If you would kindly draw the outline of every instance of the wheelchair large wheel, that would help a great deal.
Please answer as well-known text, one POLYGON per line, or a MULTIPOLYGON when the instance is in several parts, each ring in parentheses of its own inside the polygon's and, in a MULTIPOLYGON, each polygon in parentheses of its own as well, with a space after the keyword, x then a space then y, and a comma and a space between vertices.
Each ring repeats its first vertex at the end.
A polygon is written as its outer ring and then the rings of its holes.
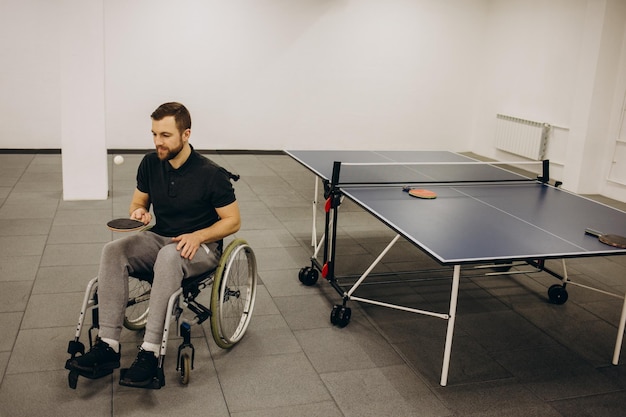
POLYGON ((244 239, 235 239, 225 248, 216 271, 213 284, 211 298, 211 329, 214 340, 219 347, 226 349, 230 348, 242 338, 248 326, 253 310, 256 294, 257 272, 256 259, 253 251, 244 239))
POLYGON ((144 329, 147 322, 149 301, 151 288, 151 284, 147 281, 138 279, 134 277, 129 277, 129 301, 125 312, 124 325, 127 329, 136 331, 144 329))

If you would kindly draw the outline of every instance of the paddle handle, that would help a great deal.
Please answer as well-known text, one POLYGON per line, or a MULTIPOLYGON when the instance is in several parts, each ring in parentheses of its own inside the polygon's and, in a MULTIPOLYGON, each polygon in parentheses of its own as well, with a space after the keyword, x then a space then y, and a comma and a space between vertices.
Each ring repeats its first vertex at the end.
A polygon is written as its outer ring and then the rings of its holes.
POLYGON ((586 228, 585 230, 585 234, 586 234, 597 237, 598 238, 602 235, 604 234, 600 232, 590 228, 586 228))

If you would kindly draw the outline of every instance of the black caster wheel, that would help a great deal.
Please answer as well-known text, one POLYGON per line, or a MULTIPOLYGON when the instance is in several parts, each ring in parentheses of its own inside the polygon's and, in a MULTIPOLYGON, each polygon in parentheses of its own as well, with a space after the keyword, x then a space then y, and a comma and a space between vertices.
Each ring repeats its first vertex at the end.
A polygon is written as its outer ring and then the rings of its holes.
POLYGON ((335 325, 342 328, 348 325, 351 317, 351 310, 349 307, 345 307, 340 305, 335 305, 331 311, 330 318, 331 324, 335 325))
POLYGON ((317 270, 310 267, 303 267, 299 272, 298 277, 301 283, 307 286, 311 286, 315 284, 318 280, 319 274, 317 270))
POLYGON ((548 296, 551 303, 559 305, 563 304, 567 301, 568 297, 567 291, 561 284, 556 284, 551 286, 548 290, 548 296))
POLYGON ((351 317, 351 309, 348 307, 344 307, 340 313, 338 326, 343 328, 344 327, 348 325, 351 317))
POLYGON ((339 305, 335 305, 331 311, 330 316, 330 320, 331 324, 336 325, 337 325, 338 317, 338 312, 341 308, 341 306, 339 305))

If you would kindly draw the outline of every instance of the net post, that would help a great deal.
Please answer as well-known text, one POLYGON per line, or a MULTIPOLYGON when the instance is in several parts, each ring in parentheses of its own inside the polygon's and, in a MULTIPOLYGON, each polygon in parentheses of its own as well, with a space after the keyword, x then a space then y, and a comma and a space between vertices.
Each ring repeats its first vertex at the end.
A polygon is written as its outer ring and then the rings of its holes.
POLYGON ((544 184, 549 182, 549 160, 545 158, 542 162, 542 175, 537 178, 540 182, 544 183, 544 184))
POLYGON ((341 165, 341 161, 334 161, 328 198, 330 202, 330 207, 326 214, 325 231, 324 256, 325 264, 327 267, 326 274, 321 274, 332 283, 335 281, 334 264, 336 250, 337 226, 338 209, 340 202, 340 192, 338 187, 339 177, 341 165), (332 225, 331 222, 331 215, 332 217, 332 225))
POLYGON ((331 187, 334 188, 338 184, 341 165, 341 161, 334 161, 333 166, 333 168, 331 180, 331 187))

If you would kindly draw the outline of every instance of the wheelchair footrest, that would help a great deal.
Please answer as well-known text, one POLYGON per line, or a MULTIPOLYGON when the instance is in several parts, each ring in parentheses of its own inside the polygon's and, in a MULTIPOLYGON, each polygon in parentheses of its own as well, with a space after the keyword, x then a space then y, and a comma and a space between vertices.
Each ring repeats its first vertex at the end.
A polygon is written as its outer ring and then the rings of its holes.
POLYGON ((95 369, 91 371, 80 370, 75 368, 71 363, 74 358, 73 354, 72 357, 66 361, 65 368, 70 371, 68 377, 68 383, 70 388, 76 389, 79 375, 80 376, 90 379, 98 379, 113 373, 114 369, 110 368, 104 369, 95 369))
POLYGON ((138 382, 126 380, 124 377, 126 372, 129 368, 121 368, 120 371, 120 376, 119 385, 137 388, 152 389, 159 389, 165 385, 165 381, 163 369, 159 368, 156 376, 148 380, 138 382))
POLYGON ((91 371, 87 371, 78 369, 72 366, 71 362, 73 359, 71 358, 66 361, 65 368, 71 372, 89 379, 97 379, 109 375, 113 373, 114 369, 110 368, 100 369, 95 369, 91 371))

